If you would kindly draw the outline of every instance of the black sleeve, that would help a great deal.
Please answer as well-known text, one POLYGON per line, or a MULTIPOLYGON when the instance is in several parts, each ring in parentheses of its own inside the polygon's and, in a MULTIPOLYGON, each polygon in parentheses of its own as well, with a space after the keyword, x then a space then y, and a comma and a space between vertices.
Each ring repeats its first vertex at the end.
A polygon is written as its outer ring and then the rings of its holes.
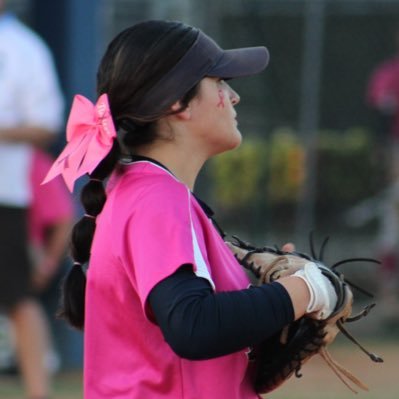
POLYGON ((207 359, 224 355, 235 352, 258 343, 275 333, 294 319, 294 313, 291 299, 283 286, 276 282, 256 287, 235 291, 215 293, 207 280, 197 277, 192 270, 191 266, 183 266, 175 273, 159 283, 153 288, 149 296, 149 301, 156 321, 160 327, 166 340, 175 352, 181 357, 193 360, 207 359))

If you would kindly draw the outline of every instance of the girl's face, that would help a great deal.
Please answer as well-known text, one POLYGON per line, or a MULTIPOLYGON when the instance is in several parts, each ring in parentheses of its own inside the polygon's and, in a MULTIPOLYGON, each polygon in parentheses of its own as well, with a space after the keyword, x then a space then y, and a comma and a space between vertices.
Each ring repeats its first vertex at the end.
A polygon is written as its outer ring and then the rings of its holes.
POLYGON ((225 81, 218 78, 210 78, 208 77, 201 80, 199 94, 191 101, 190 106, 195 126, 195 133, 204 145, 210 156, 235 148, 241 143, 241 135, 238 129, 236 118, 237 114, 234 107, 238 103, 240 99, 238 95, 225 81))

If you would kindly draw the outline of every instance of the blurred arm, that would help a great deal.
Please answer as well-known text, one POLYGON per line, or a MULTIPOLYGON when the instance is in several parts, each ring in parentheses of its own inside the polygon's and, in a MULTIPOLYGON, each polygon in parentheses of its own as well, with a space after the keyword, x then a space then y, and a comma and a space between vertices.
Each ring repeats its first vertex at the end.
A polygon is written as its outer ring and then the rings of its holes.
POLYGON ((72 224, 72 219, 65 219, 54 224, 49 229, 43 249, 43 251, 35 268, 35 272, 33 278, 33 286, 39 291, 43 290, 49 283, 56 273, 61 263, 64 256, 72 224))
POLYGON ((36 146, 45 147, 52 143, 57 136, 50 130, 43 128, 31 126, 18 126, 20 127, 6 128, 0 128, 0 142, 17 143, 26 143, 31 144, 36 146))

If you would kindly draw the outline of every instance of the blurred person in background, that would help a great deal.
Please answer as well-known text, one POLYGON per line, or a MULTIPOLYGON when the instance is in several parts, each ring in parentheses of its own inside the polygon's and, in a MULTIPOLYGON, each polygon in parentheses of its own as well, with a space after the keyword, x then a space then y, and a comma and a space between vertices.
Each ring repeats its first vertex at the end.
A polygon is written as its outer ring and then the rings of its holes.
POLYGON ((388 158, 389 178, 389 182, 395 182, 399 176, 399 26, 395 32, 395 40, 397 51, 396 55, 384 61, 374 69, 371 75, 368 83, 366 97, 367 103, 372 109, 376 111, 380 121, 380 132, 379 139, 384 143, 387 150, 385 154, 388 158))
MULTIPOLYGON (((44 399, 50 395, 50 374, 45 359, 49 350, 49 332, 45 315, 34 295, 46 286, 54 273, 64 250, 66 226, 69 222, 64 215, 55 222, 53 217, 49 218, 41 212, 34 214, 40 206, 34 206, 38 188, 33 189, 32 182, 37 180, 37 170, 41 165, 41 155, 34 148, 44 148, 54 140, 63 122, 63 100, 51 54, 42 39, 5 10, 5 0, 0 0, 0 221, 0 310, 7 315, 12 325, 19 368, 26 388, 26 396, 31 399, 44 399), (40 248, 40 255, 33 260, 30 254, 28 223, 30 221, 36 249, 40 248), (47 232, 45 237, 40 235, 42 230, 47 232)), ((51 207, 55 206, 55 198, 46 198, 47 211, 51 213, 51 207)))
POLYGON ((377 113, 379 124, 379 132, 378 139, 383 162, 386 163, 388 188, 385 192, 380 209, 380 231, 377 244, 381 254, 382 266, 381 293, 382 305, 387 321, 399 322, 399 27, 395 27, 394 38, 396 46, 396 54, 378 65, 371 75, 368 83, 366 97, 368 105, 377 113))
POLYGON ((65 254, 66 241, 72 224, 74 215, 72 199, 61 178, 55 179, 50 183, 46 185, 40 185, 54 160, 44 151, 38 148, 35 148, 32 155, 30 173, 30 181, 32 196, 31 202, 28 211, 28 237, 30 253, 35 266, 33 277, 33 284, 36 291, 41 292, 47 287, 58 271, 58 268, 65 254))

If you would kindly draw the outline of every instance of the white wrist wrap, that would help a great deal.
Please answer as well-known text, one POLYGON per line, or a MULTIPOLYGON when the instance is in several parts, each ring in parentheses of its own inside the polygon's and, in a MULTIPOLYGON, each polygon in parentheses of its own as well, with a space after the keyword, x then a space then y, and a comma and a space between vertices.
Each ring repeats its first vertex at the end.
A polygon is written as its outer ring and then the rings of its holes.
POLYGON ((306 313, 315 313, 314 318, 321 320, 329 317, 334 310, 337 300, 337 296, 334 288, 328 278, 324 276, 320 270, 314 262, 309 262, 304 265, 303 269, 297 271, 294 275, 304 280, 308 287, 310 294, 310 300, 307 308, 306 313))

